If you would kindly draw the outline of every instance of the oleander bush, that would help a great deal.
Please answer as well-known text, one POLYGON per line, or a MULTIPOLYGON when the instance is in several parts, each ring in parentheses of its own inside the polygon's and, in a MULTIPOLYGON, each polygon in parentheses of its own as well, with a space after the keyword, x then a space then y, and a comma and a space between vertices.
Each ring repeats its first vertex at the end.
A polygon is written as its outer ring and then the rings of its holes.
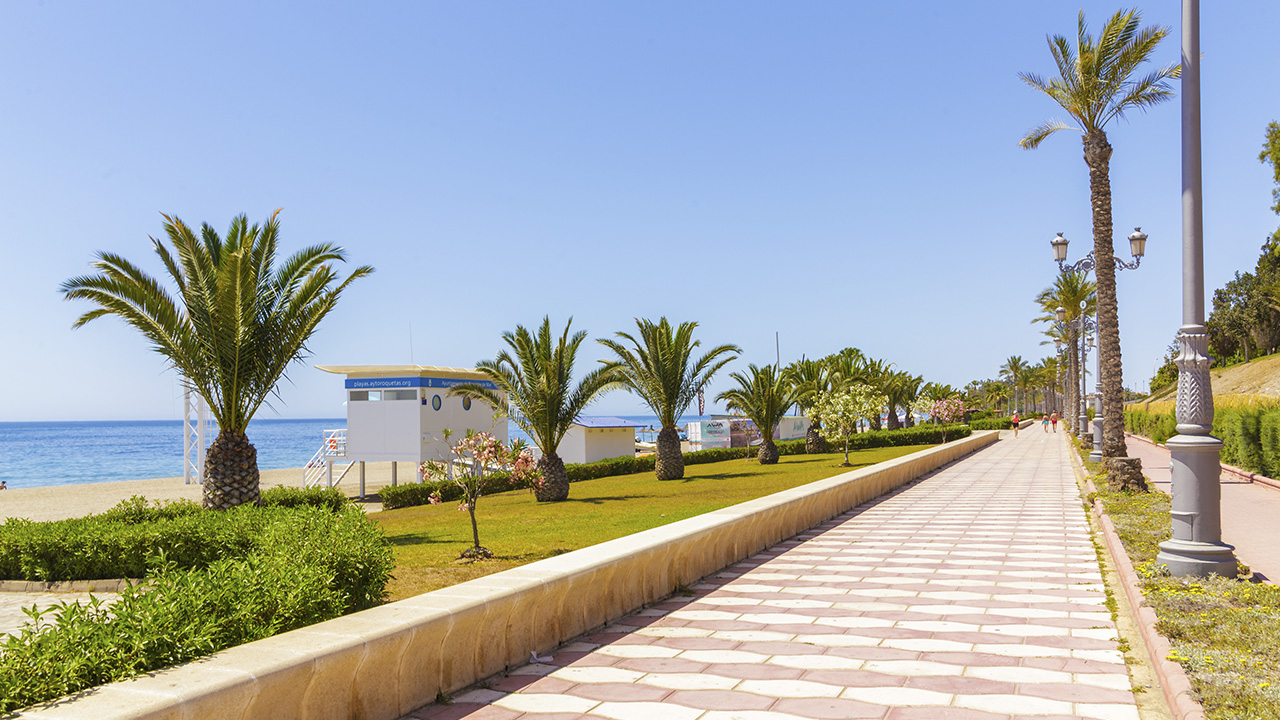
MULTIPOLYGON (((388 510, 428 504, 435 493, 443 503, 461 500, 461 491, 455 484, 445 481, 428 481, 381 488, 379 495, 384 509, 388 510)), ((943 426, 923 425, 908 429, 871 431, 850 436, 849 449, 854 450, 889 447, 936 444, 944 440, 943 426)), ((571 482, 654 471, 655 455, 632 457, 626 456, 582 464, 566 464, 566 472, 571 482)), ((757 449, 744 447, 713 448, 683 453, 685 465, 719 462, 736 459, 750 460, 755 457, 757 449)), ((495 472, 490 476, 493 480, 491 494, 524 488, 509 481, 506 472, 495 472)), ((798 439, 776 443, 780 455, 805 455, 805 440, 798 439)), ((953 440, 968 436, 973 428, 963 425, 951 425, 946 427, 945 437, 953 440)))

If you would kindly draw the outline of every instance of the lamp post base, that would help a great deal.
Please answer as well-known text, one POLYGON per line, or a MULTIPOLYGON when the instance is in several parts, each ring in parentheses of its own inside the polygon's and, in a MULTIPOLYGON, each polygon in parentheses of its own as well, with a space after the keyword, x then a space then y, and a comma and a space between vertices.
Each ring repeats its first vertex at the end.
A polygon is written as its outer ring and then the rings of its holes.
POLYGON ((1101 463, 1103 459, 1102 445, 1103 441, 1103 419, 1101 413, 1097 413, 1093 421, 1092 436, 1093 448, 1089 456, 1089 462, 1101 463))
POLYGON ((1228 578, 1234 578, 1237 574, 1237 563, 1233 553, 1234 547, 1224 543, 1209 543, 1171 539, 1160 544, 1156 562, 1167 567, 1172 575, 1180 577, 1188 576, 1205 577, 1214 574, 1228 578))

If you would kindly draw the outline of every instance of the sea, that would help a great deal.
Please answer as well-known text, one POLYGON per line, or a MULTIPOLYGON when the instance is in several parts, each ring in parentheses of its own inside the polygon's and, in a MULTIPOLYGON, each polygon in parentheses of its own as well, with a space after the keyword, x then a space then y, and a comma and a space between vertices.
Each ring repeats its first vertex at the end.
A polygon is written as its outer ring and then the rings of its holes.
MULTIPOLYGON (((130 480, 176 477, 183 476, 183 423, 179 420, 152 421, 8 422, 0 422, 0 479, 10 488, 69 485, 130 480)), ((320 447, 326 430, 345 428, 346 419, 254 419, 246 434, 257 449, 259 470, 304 467, 320 447)), ((660 425, 655 415, 641 416, 618 416, 645 426, 637 431, 637 439, 653 442, 660 425)), ((509 424, 509 439, 528 438, 513 424, 509 424)), ((679 424, 703 420, 711 417, 684 416, 679 424)), ((207 433, 206 443, 212 442, 217 428, 207 433)))

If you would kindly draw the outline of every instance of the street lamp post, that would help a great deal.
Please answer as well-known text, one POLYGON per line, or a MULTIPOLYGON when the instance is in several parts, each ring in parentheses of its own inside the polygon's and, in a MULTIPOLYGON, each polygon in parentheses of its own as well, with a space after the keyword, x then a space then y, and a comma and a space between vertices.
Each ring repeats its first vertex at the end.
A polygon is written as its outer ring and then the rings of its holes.
POLYGON ((1180 350, 1176 363, 1179 370, 1176 408, 1177 434, 1166 442, 1171 454, 1172 538, 1160 544, 1156 560, 1176 576, 1205 576, 1212 574, 1235 578, 1238 570, 1232 546, 1221 541, 1220 476, 1221 441, 1211 435, 1214 408, 1209 369, 1212 361, 1207 355, 1208 338, 1204 324, 1202 172, 1201 168, 1199 0, 1183 0, 1181 97, 1182 109, 1183 251, 1183 322, 1178 334, 1180 350))
MULTIPOLYGON (((1071 265, 1066 262, 1069 242, 1060 231, 1050 242, 1054 253, 1054 258, 1061 272, 1089 272, 1095 268, 1095 257, 1092 251, 1084 258, 1071 265)), ((1090 461, 1101 462, 1103 458, 1101 449, 1104 428, 1103 411, 1101 392, 1101 355, 1100 348, 1097 354, 1098 374, 1096 379, 1094 431, 1095 447, 1090 456, 1090 461)), ((1135 231, 1128 236, 1133 262, 1128 263, 1114 256, 1117 271, 1138 269, 1145 252, 1145 247, 1148 236, 1142 232, 1140 227, 1135 227, 1135 231)), ((1084 324, 1082 319, 1082 336, 1081 387, 1079 417, 1082 424, 1078 431, 1082 443, 1088 442, 1088 426, 1084 386, 1085 372, 1083 341, 1083 328, 1084 324)), ((1081 304, 1083 318, 1084 300, 1081 304)))
POLYGON ((1088 316, 1084 314, 1086 302, 1081 300, 1081 313, 1079 317, 1079 332, 1081 345, 1079 398, 1078 407, 1077 432, 1081 443, 1087 442, 1089 435, 1089 423, 1087 415, 1087 404, 1086 379, 1087 355, 1088 347, 1093 343, 1086 341, 1086 336, 1088 321, 1088 316))
POLYGON ((1062 363, 1062 343, 1061 339, 1055 339, 1054 341, 1057 360, 1056 369, 1056 382, 1054 386, 1054 413, 1059 410, 1058 388, 1063 386, 1064 369, 1062 363))

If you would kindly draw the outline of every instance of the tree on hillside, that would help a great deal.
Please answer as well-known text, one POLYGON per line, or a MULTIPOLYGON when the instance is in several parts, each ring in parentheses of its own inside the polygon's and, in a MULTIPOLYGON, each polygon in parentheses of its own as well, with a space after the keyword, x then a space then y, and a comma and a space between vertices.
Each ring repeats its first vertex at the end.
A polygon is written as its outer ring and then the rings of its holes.
POLYGON ((608 339, 597 340, 615 353, 616 360, 603 361, 616 375, 621 385, 640 396, 659 420, 661 428, 657 438, 655 473, 658 480, 671 480, 684 478, 684 465, 677 425, 679 418, 715 374, 742 351, 735 345, 727 344, 718 346, 695 358, 694 353, 700 346, 700 341, 692 339, 697 322, 684 322, 674 329, 664 316, 658 323, 638 318, 636 337, 622 331, 615 334, 624 342, 608 339))
POLYGON ((762 442, 757 458, 761 464, 774 464, 778 462, 779 452, 773 440, 773 434, 788 408, 796 403, 797 394, 794 388, 772 364, 760 368, 751 363, 746 374, 736 372, 729 375, 739 386, 718 394, 716 400, 725 402, 728 409, 741 413, 752 420, 761 434, 762 442))
POLYGON ((497 409, 525 432, 543 452, 537 464, 544 481, 534 489, 538 502, 562 501, 568 498, 569 482, 563 461, 557 454, 559 444, 575 419, 596 399, 619 384, 614 370, 607 366, 589 372, 574 385, 572 378, 576 355, 587 334, 584 330, 571 335, 572 317, 558 338, 553 337, 548 315, 535 335, 519 324, 514 332, 504 332, 502 337, 509 349, 500 350, 495 359, 478 362, 475 367, 497 387, 497 391, 474 383, 462 383, 451 388, 450 394, 482 400, 497 409))
MULTIPOLYGON (((1112 149, 1104 129, 1111 120, 1124 117, 1127 110, 1146 110, 1174 96, 1169 80, 1179 77, 1178 65, 1167 65, 1137 77, 1138 68, 1149 62, 1168 29, 1162 26, 1140 27, 1141 15, 1135 10, 1117 12, 1107 21, 1096 39, 1089 34, 1083 11, 1079 14, 1076 40, 1059 35, 1047 39, 1059 76, 1047 79, 1031 72, 1018 75, 1029 86, 1046 94, 1073 119, 1082 135, 1085 162, 1089 168, 1094 244, 1093 252, 1098 293, 1099 349, 1102 363, 1101 392, 1105 410, 1103 454, 1107 458, 1127 455, 1124 437, 1122 371, 1116 297, 1116 260, 1113 250, 1112 200, 1109 173, 1112 149)), ((1061 121, 1051 119, 1029 132, 1018 142, 1022 148, 1033 149, 1055 132, 1072 127, 1061 121)))
POLYGON ((142 333, 182 376, 184 384, 204 398, 220 429, 207 451, 203 481, 203 505, 217 510, 259 502, 259 475, 256 450, 245 434, 251 419, 293 363, 308 355, 307 342, 351 282, 374 271, 369 265, 357 268, 343 281, 331 265, 346 258, 343 249, 328 242, 304 248, 277 265, 279 209, 261 226, 248 224, 245 214, 234 218, 224 239, 209 224, 202 224, 200 238, 178 218, 163 215, 168 244, 151 237, 153 247, 173 284, 170 289, 118 254, 100 252, 93 266, 99 274, 71 278, 60 289, 66 299, 85 299, 99 306, 78 318, 75 328, 105 315, 116 315, 142 333))

